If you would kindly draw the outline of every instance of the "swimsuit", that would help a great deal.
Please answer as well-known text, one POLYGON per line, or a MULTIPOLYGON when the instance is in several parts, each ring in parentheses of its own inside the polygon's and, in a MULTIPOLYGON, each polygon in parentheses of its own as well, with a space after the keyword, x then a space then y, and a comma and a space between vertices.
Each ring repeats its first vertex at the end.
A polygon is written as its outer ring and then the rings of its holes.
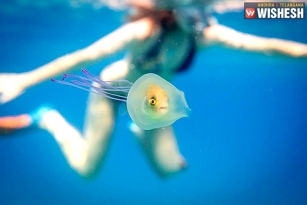
MULTIPOLYGON (((144 54, 136 61, 135 66, 141 68, 147 68, 143 70, 145 70, 148 72, 158 73, 161 71, 162 67, 162 63, 160 59, 161 47, 162 43, 160 42, 163 42, 167 35, 167 31, 163 28, 163 29, 159 37, 159 41, 158 41, 144 54)), ((189 42, 190 42, 188 45, 186 57, 182 62, 175 70, 178 72, 186 71, 188 69, 192 62, 196 53, 196 44, 194 40, 194 36, 191 35, 189 38, 189 42)))
MULTIPOLYGON (((176 13, 171 11, 160 11, 162 17, 159 18, 158 23, 160 23, 162 30, 158 38, 159 40, 146 52, 135 61, 135 67, 144 69, 142 71, 157 73, 161 72, 162 67, 161 56, 162 43, 170 32, 176 29, 180 29, 185 31, 188 36, 188 40, 189 42, 187 48, 183 48, 187 50, 184 60, 182 58, 182 63, 176 68, 176 72, 181 72, 185 71, 189 69, 194 59, 196 52, 197 44, 196 46, 195 36, 197 32, 202 32, 203 28, 209 25, 209 15, 204 12, 202 9, 192 9, 177 10, 176 13)), ((159 15, 159 13, 156 14, 159 15)))

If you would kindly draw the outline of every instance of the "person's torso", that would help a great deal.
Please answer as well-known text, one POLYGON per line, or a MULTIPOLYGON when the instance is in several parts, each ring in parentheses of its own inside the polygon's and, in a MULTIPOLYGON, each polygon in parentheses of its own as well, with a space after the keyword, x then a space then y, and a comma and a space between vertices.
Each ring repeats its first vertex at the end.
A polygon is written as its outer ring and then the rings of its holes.
POLYGON ((129 55, 130 65, 130 69, 137 69, 142 72, 146 73, 150 72, 159 74, 163 77, 168 77, 173 74, 177 72, 182 66, 192 53, 191 52, 195 49, 195 45, 193 45, 195 42, 192 35, 180 29, 174 29, 166 32, 163 28, 157 30, 153 36, 141 42, 138 42, 130 51, 129 55))

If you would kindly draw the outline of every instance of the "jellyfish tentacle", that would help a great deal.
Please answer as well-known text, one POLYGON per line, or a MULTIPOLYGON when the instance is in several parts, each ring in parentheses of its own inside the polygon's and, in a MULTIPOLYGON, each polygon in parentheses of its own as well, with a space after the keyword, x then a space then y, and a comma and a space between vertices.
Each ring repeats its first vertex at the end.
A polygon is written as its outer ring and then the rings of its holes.
POLYGON ((82 80, 83 82, 88 81, 96 82, 103 86, 103 87, 107 87, 112 88, 112 86, 105 82, 100 80, 101 79, 89 78, 83 77, 78 75, 72 74, 64 74, 64 75, 61 81, 63 81, 68 78, 76 78, 82 80))
POLYGON ((82 85, 77 85, 81 82, 77 81, 78 82, 77 84, 75 83, 68 82, 59 80, 51 79, 51 81, 57 83, 67 85, 78 88, 79 89, 94 93, 111 99, 119 101, 126 102, 126 96, 123 96, 111 93, 105 92, 99 88, 97 87, 92 86, 90 83, 86 85, 85 84, 81 86, 82 85), (82 87, 85 86, 87 87, 82 87), (91 89, 92 88, 94 89, 91 89))
POLYGON ((102 91, 103 92, 107 93, 108 92, 119 92, 128 93, 129 90, 123 89, 125 90, 121 90, 110 88, 107 89, 107 88, 95 86, 87 81, 79 82, 81 81, 76 80, 72 80, 70 81, 74 84, 77 84, 81 86, 86 86, 96 89, 96 88, 102 91))
POLYGON ((83 74, 87 76, 86 77, 78 76, 80 75, 70 74, 64 74, 61 80, 50 79, 54 82, 71 86, 87 91, 115 100, 125 102, 127 101, 127 95, 131 87, 132 83, 126 80, 107 81, 103 81, 85 69, 82 69, 83 74), (114 86, 108 83, 117 83, 121 84, 125 82, 126 86, 114 86), (69 82, 65 81, 69 78, 73 78, 69 82), (97 84, 97 86, 91 83, 94 82, 100 85, 98 86, 97 84), (113 92, 120 92, 123 94, 117 94, 113 92))
POLYGON ((114 81, 103 81, 99 78, 91 73, 85 69, 82 69, 82 71, 88 78, 88 80, 99 83, 101 85, 106 85, 104 86, 108 87, 122 91, 122 89, 127 89, 129 90, 132 85, 132 83, 127 80, 121 79, 114 81), (109 83, 113 83, 114 82, 121 83, 125 83, 128 85, 126 86, 116 86, 116 87, 109 84, 109 83))
POLYGON ((81 86, 77 85, 73 83, 68 82, 60 80, 51 79, 51 81, 56 83, 72 86, 86 91, 90 91, 90 90, 81 86))
MULTIPOLYGON (((83 84, 82 82, 75 80, 71 80, 72 84, 76 85, 85 86, 93 89, 97 92, 94 92, 102 95, 106 97, 112 97, 112 99, 117 100, 126 101, 126 99, 127 97, 125 96, 113 93, 110 92, 123 92, 119 90, 120 91, 110 89, 106 89, 98 87, 95 86, 88 82, 84 82, 83 84)), ((91 90, 87 90, 87 91, 91 91, 92 92, 91 90)))

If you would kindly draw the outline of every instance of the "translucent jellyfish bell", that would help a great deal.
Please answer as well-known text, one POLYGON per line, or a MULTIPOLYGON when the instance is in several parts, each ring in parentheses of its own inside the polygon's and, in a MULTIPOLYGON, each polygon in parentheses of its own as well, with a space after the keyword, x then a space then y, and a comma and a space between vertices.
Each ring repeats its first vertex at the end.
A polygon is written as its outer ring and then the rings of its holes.
POLYGON ((179 90, 174 86, 170 83, 159 76, 155 74, 150 73, 144 75, 137 80, 132 86, 128 94, 127 99, 127 108, 130 116, 135 123, 141 128, 145 130, 148 130, 156 128, 163 127, 170 125, 180 118, 184 117, 188 117, 190 110, 188 106, 183 92, 179 90))
POLYGON ((70 85, 82 89, 98 94, 111 99, 126 102, 129 115, 136 125, 143 129, 146 130, 163 127, 170 125, 182 117, 188 117, 190 110, 188 106, 183 92, 179 90, 170 83, 159 76, 151 73, 143 75, 133 84, 126 80, 108 81, 103 81, 83 68, 82 72, 88 77, 83 77, 71 74, 65 74, 62 80, 58 80, 50 79, 54 82, 70 85), (69 82, 63 81, 67 78, 76 78, 69 82), (90 83, 95 81, 95 84, 90 83))

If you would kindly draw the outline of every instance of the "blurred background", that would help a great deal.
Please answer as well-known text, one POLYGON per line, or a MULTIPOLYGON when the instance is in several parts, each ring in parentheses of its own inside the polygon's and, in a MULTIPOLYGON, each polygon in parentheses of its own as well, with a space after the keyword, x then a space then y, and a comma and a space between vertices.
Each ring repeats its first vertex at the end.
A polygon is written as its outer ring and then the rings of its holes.
MULTIPOLYGON (((107 159, 98 176, 90 180, 82 178, 69 167, 53 138, 46 132, 34 129, 16 133, 12 136, 0 138, 0 204, 15 205, 86 204, 90 205, 127 204, 166 204, 221 205, 292 204, 303 205, 307 203, 307 87, 307 60, 270 56, 227 49, 220 47, 212 47, 199 53, 190 70, 175 77, 172 83, 184 92, 192 112, 190 118, 181 119, 174 124, 179 146, 189 165, 186 170, 169 179, 161 179, 154 173, 127 126, 129 115, 120 116, 107 159)), ((9 1, 0 1, 0 72, 22 72, 31 70, 58 57, 84 47, 112 31, 123 23, 124 13, 91 4, 82 4, 57 1, 9 1)), ((87 93, 67 86, 56 85, 48 81, 30 89, 25 94, 11 102, 0 106, 0 116, 24 113, 35 109, 42 104, 49 103, 59 110, 68 120, 81 130, 87 101, 87 93)), ((297 20, 245 20, 243 10, 238 10, 230 12, 213 13, 220 23, 240 31, 260 36, 280 38, 300 42, 307 44, 307 19, 297 20)), ((97 75, 104 66, 123 57, 122 53, 86 68, 97 75)))

